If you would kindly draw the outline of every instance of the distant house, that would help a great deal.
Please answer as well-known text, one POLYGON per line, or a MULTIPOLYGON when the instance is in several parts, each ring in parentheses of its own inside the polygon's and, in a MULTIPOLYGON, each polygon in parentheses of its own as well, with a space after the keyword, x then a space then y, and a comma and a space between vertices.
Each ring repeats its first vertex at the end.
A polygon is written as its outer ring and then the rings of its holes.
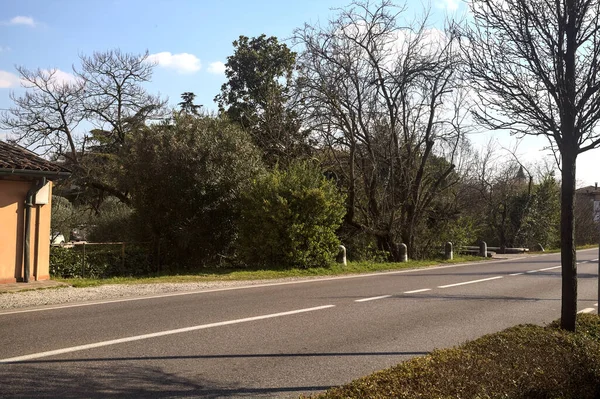
POLYGON ((0 284, 14 282, 49 279, 49 259, 52 181, 70 174, 68 170, 44 159, 32 152, 15 145, 0 141, 0 284))

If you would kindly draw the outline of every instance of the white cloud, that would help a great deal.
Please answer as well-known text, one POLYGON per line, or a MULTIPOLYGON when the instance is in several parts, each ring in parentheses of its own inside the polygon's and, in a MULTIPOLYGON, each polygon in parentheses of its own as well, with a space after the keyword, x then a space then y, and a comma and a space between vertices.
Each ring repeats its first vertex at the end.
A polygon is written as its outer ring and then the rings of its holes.
MULTIPOLYGON (((56 85, 73 84, 77 82, 78 78, 72 74, 58 69, 41 69, 38 71, 32 71, 31 79, 32 77, 42 75, 44 80, 48 80, 48 85, 53 89, 56 85)), ((14 73, 0 70, 0 89, 18 87, 20 84, 22 87, 31 88, 35 86, 32 83, 24 80, 14 73)))
POLYGON ((74 83, 78 80, 77 79, 74 75, 68 72, 65 72, 59 69, 53 69, 49 70, 41 70, 46 74, 53 74, 52 79, 53 83, 57 84, 57 83, 61 84, 70 83, 74 83))
POLYGON ((149 55, 148 61, 157 63, 161 67, 173 69, 179 73, 191 73, 199 71, 202 65, 199 58, 192 54, 186 53, 172 54, 169 52, 162 52, 149 55))
POLYGON ((37 23, 32 17, 26 16, 15 16, 7 22, 4 23, 7 25, 24 25, 32 27, 36 27, 37 23))
MULTIPOLYGON (((77 77, 70 73, 63 71, 59 69, 41 69, 34 74, 44 77, 41 79, 36 79, 36 82, 41 86, 45 84, 41 82, 48 81, 47 86, 52 90, 63 85, 70 84, 75 84, 77 81, 77 77)), ((31 88, 36 87, 32 83, 27 81, 21 80, 22 87, 31 88)))
POLYGON ((207 71, 212 74, 224 74, 225 72, 226 67, 224 63, 219 61, 215 61, 217 62, 213 62, 208 66, 207 71))
POLYGON ((451 12, 455 11, 459 8, 459 4, 462 0, 442 0, 437 2, 438 9, 439 8, 441 8, 451 12))
POLYGON ((20 81, 19 77, 16 75, 12 73, 6 71, 0 70, 0 89, 15 87, 19 85, 20 81))

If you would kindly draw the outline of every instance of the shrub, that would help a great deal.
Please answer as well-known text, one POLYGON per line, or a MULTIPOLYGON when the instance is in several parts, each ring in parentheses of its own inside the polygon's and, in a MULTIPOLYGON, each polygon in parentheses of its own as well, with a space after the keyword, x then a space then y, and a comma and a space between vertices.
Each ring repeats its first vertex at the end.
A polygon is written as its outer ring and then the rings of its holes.
POLYGON ((578 315, 579 332, 575 334, 557 329, 555 323, 546 328, 530 325, 518 326, 493 334, 487 335, 457 348, 437 350, 426 356, 419 357, 337 388, 333 388, 317 397, 322 398, 446 398, 463 399, 480 398, 543 399, 550 398, 573 399, 596 399, 600 397, 600 339, 599 335, 600 317, 593 315, 578 315))
POLYGON ((308 163, 296 162, 284 171, 277 168, 270 173, 255 180, 251 188, 244 196, 238 249, 241 260, 247 264, 256 264, 271 267, 320 267, 329 265, 338 251, 339 241, 335 233, 341 222, 345 212, 343 196, 333 184, 325 178, 318 168, 308 163))
POLYGON ((69 200, 60 196, 54 195, 52 196, 51 211, 51 224, 53 239, 59 234, 62 234, 67 240, 71 230, 77 223, 75 210, 73 206, 69 201, 69 200))
POLYGON ((149 251, 145 246, 129 245, 125 246, 125 255, 123 259, 120 245, 97 246, 87 245, 85 252, 85 263, 82 244, 71 248, 65 247, 51 247, 50 256, 50 276, 57 278, 104 278, 130 276, 144 276, 150 274, 154 271, 154 263, 149 251))
POLYGON ((175 113, 172 122, 149 126, 137 132, 133 140, 131 156, 128 161, 128 174, 138 226, 147 239, 160 244, 161 253, 171 264, 192 266, 215 262, 220 255, 228 254, 236 234, 236 223, 239 213, 240 194, 262 169, 260 155, 251 142, 250 137, 236 126, 219 118, 175 113))
POLYGON ((96 242, 111 242, 132 241, 132 222, 133 211, 131 207, 121 202, 116 197, 108 197, 100 206, 97 213, 90 216, 88 223, 90 227, 88 240, 96 242))

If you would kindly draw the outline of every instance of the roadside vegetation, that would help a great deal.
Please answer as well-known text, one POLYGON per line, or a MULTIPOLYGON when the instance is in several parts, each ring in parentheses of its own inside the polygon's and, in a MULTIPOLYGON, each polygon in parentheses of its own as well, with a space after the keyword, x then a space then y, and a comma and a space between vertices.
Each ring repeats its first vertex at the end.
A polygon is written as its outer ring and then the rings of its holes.
MULTIPOLYGON (((54 280, 65 282, 74 287, 85 287, 109 284, 146 284, 224 281, 264 280, 299 277, 310 277, 339 276, 355 274, 380 272, 436 266, 446 264, 455 264, 476 261, 482 261, 482 258, 471 256, 458 256, 451 260, 410 260, 404 263, 388 262, 349 262, 345 265, 334 263, 324 267, 298 268, 271 267, 267 269, 254 267, 244 269, 229 267, 205 267, 196 271, 182 274, 169 272, 152 274, 134 277, 82 277, 78 276, 64 277, 55 277, 54 280)), ((78 264, 73 269, 73 273, 79 273, 78 264)))
POLYGON ((600 317, 596 315, 582 314, 577 316, 577 333, 559 330, 560 321, 554 322, 548 326, 524 325, 513 327, 497 333, 488 335, 454 348, 437 350, 426 356, 415 358, 391 368, 383 370, 340 387, 333 388, 322 394, 312 396, 313 399, 389 398, 484 399, 502 398, 521 399, 543 399, 550 398, 573 399, 596 399, 600 397, 600 317))
POLYGON ((11 94, 14 106, 0 113, 0 127, 16 142, 47 154, 73 172, 71 178, 56 183, 52 204, 52 236, 112 245, 92 248, 52 248, 50 272, 53 279, 173 276, 236 275, 270 269, 272 274, 337 274, 332 262, 343 244, 352 264, 399 263, 407 252, 409 260, 424 261, 435 259, 448 241, 456 248, 484 241, 490 246, 565 250, 562 319, 572 330, 576 308, 576 268, 573 245, 597 244, 599 231, 593 220, 590 196, 575 191, 575 162, 578 154, 599 146, 600 88, 597 59, 600 37, 597 2, 554 2, 552 11, 544 1, 471 1, 473 21, 441 27, 428 20, 428 11, 416 18, 389 0, 372 2, 357 1, 335 11, 328 23, 305 24, 292 32, 289 43, 263 34, 255 37, 238 36, 225 65, 225 82, 214 98, 219 111, 211 112, 195 102, 196 94, 184 91, 177 105, 147 91, 155 66, 147 53, 136 54, 114 49, 80 55, 80 62, 72 67, 75 80, 60 80, 58 70, 17 68, 25 89, 11 94), (554 163, 527 164, 516 146, 509 149, 491 141, 482 151, 474 148, 469 135, 496 129, 548 137, 556 160, 561 159, 562 175, 556 176, 554 163), (551 47, 575 42, 575 35, 583 41, 567 49, 551 47), (582 26, 564 28, 567 18, 582 26))

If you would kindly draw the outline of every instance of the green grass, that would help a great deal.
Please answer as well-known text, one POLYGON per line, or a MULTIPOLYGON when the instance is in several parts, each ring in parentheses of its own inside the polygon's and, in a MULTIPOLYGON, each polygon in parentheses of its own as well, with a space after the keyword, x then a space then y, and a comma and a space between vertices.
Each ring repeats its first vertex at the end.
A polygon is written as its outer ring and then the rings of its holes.
POLYGON ((485 399, 498 398, 509 399, 600 399, 600 316, 587 314, 578 316, 576 334, 557 329, 557 321, 546 327, 531 325, 516 326, 494 334, 490 334, 455 348, 436 350, 426 356, 414 358, 408 361, 314 396, 315 399, 388 398, 485 399))
POLYGON ((298 268, 286 269, 261 269, 247 268, 243 269, 223 268, 203 268, 195 271, 144 277, 117 277, 105 279, 76 278, 66 279, 53 277, 54 280, 64 282, 74 287, 87 287, 108 284, 128 284, 169 283, 224 281, 263 280, 296 277, 307 277, 332 276, 378 272, 427 267, 443 264, 453 264, 477 261, 486 261, 482 258, 473 256, 458 256, 451 260, 437 260, 409 261, 404 263, 349 262, 346 266, 335 264, 328 268, 316 268, 302 269, 298 268))
MULTIPOLYGON (((543 252, 529 252, 533 254, 553 253, 559 253, 561 252, 561 248, 551 248, 547 249, 543 252)), ((589 244, 585 245, 581 245, 576 247, 576 250, 583 250, 587 249, 598 248, 598 244, 589 244)))

